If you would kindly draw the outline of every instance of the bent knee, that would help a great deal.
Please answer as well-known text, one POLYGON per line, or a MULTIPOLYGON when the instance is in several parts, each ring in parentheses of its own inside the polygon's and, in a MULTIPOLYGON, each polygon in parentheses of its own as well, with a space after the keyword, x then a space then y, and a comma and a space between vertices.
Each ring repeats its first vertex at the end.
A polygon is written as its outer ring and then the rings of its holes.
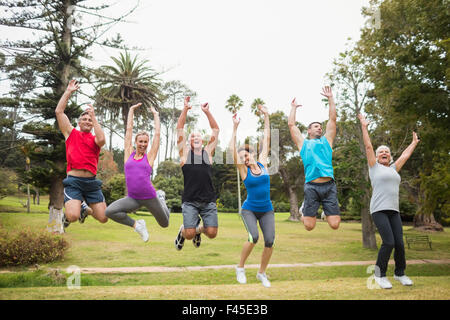
POLYGON ((100 223, 104 224, 104 223, 108 222, 108 217, 105 215, 104 217, 100 217, 97 219, 100 223))
POLYGON ((196 234, 195 228, 193 229, 184 229, 183 235, 185 239, 190 240, 194 238, 196 234))
POLYGON ((254 236, 251 236, 250 234, 249 238, 249 242, 253 242, 251 243, 256 244, 258 242, 259 238, 259 237, 258 235, 254 236))
POLYGON ((274 244, 274 240, 268 240, 270 241, 265 241, 265 247, 268 248, 272 248, 274 244))
POLYGON ((218 232, 217 228, 206 228, 204 229, 204 233, 208 238, 212 239, 216 237, 218 232))
POLYGON ((337 223, 328 224, 330 225, 330 226, 333 230, 337 230, 339 228, 340 224, 339 222, 337 223))

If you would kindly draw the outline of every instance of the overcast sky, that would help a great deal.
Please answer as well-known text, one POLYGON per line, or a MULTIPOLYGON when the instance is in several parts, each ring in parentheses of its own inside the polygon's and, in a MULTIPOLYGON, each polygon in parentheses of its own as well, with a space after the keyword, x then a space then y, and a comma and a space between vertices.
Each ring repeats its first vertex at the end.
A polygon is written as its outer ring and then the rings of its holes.
MULTIPOLYGON (((179 80, 198 93, 197 102, 209 102, 211 110, 221 129, 221 146, 227 145, 232 128, 231 115, 224 107, 226 101, 231 94, 237 94, 244 102, 244 106, 239 114, 241 118, 238 137, 256 134, 256 117, 250 114, 250 105, 255 98, 263 98, 270 112, 280 110, 288 113, 293 96, 304 106, 297 113, 297 120, 306 125, 313 121, 325 121, 328 117, 328 111, 321 101, 321 88, 326 85, 325 74, 331 70, 332 61, 344 50, 347 38, 358 39, 365 20, 361 14, 361 8, 368 5, 368 0, 316 0, 312 1, 290 0, 271 1, 267 0, 152 0, 141 2, 138 10, 128 18, 132 23, 120 25, 111 31, 121 33, 127 44, 146 48, 138 55, 148 59, 155 71, 169 70, 161 76, 164 80, 179 80)), ((206 118, 198 106, 199 128, 209 128, 206 118)), ((104 57, 98 56, 100 64, 104 57)))
MULTIPOLYGON (((331 70, 332 61, 344 50, 347 38, 358 39, 365 20, 361 14, 361 7, 368 5, 368 0, 316 0, 312 1, 292 0, 141 0, 139 7, 128 19, 131 23, 119 24, 110 31, 110 36, 120 33, 128 46, 138 46, 146 50, 137 52, 141 58, 148 59, 152 68, 159 72, 168 70, 160 76, 164 81, 179 80, 198 93, 197 102, 209 102, 211 111, 216 118, 221 129, 220 146, 227 146, 232 127, 231 114, 223 108, 230 94, 237 94, 244 102, 244 106, 239 114, 242 119, 237 139, 249 135, 256 135, 256 117, 250 114, 250 105, 255 98, 263 98, 270 112, 281 110, 288 114, 293 96, 304 106, 297 113, 297 120, 306 125, 313 121, 325 121, 329 114, 321 100, 321 88, 326 85, 325 74, 331 70)), ((101 49, 90 53, 93 57, 92 65, 111 64, 109 57, 118 53, 111 49, 101 49)), ((131 7, 134 1, 117 1, 111 10, 111 16, 117 16, 131 7)), ((209 128, 206 118, 197 106, 199 117, 199 129, 209 128)), ((121 147, 122 141, 116 143, 121 147)))

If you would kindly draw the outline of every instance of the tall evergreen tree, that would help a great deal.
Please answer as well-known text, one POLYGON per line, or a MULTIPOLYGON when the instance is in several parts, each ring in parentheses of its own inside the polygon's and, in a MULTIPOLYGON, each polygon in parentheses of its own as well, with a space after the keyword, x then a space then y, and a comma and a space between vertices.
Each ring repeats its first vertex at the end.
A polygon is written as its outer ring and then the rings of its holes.
MULTIPOLYGON (((29 177, 49 187, 49 208, 59 209, 63 208, 63 188, 62 181, 65 175, 66 165, 64 137, 58 129, 55 118, 55 108, 70 79, 76 77, 90 81, 91 71, 82 64, 83 59, 89 58, 88 50, 95 45, 113 46, 117 47, 117 43, 104 38, 104 34, 114 25, 121 21, 135 9, 130 10, 120 17, 108 17, 102 14, 110 5, 105 4, 92 6, 87 1, 79 0, 0 0, 0 9, 2 13, 0 24, 9 28, 13 32, 17 30, 30 30, 30 40, 2 41, 2 50, 8 54, 4 67, 14 86, 18 87, 20 80, 34 77, 33 86, 26 86, 20 95, 11 95, 18 105, 22 104, 31 120, 22 127, 22 132, 31 136, 36 145, 30 152, 31 163, 39 163, 39 166, 31 167, 29 177), (86 22, 93 17, 97 19, 92 23, 86 22)), ((81 112, 76 99, 71 101, 65 111, 70 120, 75 121, 81 112)))

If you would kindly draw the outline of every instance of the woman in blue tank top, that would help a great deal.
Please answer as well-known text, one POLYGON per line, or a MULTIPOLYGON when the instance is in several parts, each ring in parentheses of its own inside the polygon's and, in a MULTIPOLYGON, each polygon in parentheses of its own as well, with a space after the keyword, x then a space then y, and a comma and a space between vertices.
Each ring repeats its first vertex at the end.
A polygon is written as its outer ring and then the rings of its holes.
POLYGON ((240 122, 234 114, 233 119, 233 133, 229 148, 233 156, 235 165, 236 165, 247 190, 247 198, 242 206, 241 216, 248 233, 248 240, 243 247, 239 264, 236 268, 237 281, 240 283, 246 283, 246 279, 244 265, 247 259, 258 240, 258 230, 257 223, 258 221, 264 237, 264 249, 262 254, 260 267, 256 277, 266 287, 270 287, 270 283, 265 272, 272 254, 275 235, 275 227, 273 207, 270 198, 270 178, 266 168, 269 148, 270 132, 269 115, 266 107, 258 104, 258 108, 264 115, 264 135, 261 154, 259 156, 259 161, 255 161, 255 152, 251 146, 245 145, 240 147, 236 153, 236 136, 237 128, 240 122))

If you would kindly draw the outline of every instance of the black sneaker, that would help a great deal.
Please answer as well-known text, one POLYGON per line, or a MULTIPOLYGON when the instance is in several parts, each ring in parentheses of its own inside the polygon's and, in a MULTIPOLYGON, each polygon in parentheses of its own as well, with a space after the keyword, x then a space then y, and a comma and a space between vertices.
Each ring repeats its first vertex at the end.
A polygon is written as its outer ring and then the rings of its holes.
POLYGON ((84 223, 85 219, 89 216, 88 215, 93 213, 93 209, 86 205, 85 208, 81 207, 81 210, 79 219, 78 219, 81 224, 84 223))
POLYGON ((201 243, 201 234, 199 233, 195 235, 192 241, 193 241, 194 248, 195 247, 197 248, 200 247, 201 243))
POLYGON ((64 229, 68 227, 69 226, 71 222, 67 220, 66 216, 67 215, 63 214, 62 221, 63 227, 64 229))
POLYGON ((182 234, 183 226, 184 225, 182 225, 179 230, 179 232, 175 240, 175 247, 177 250, 181 250, 183 248, 185 239, 182 234))

